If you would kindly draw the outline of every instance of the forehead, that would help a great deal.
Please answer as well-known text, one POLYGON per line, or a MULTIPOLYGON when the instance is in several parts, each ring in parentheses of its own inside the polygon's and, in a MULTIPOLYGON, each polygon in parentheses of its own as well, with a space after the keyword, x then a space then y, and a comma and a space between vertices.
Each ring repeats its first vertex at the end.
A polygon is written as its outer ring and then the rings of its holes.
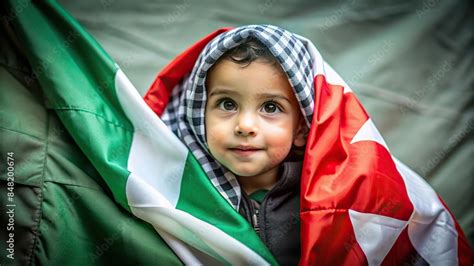
POLYGON ((294 93, 286 75, 278 64, 271 64, 257 60, 252 62, 248 65, 244 66, 240 65, 229 60, 221 60, 209 70, 206 80, 207 94, 218 88, 228 90, 232 90, 239 94, 252 94, 275 93, 281 94, 294 99, 294 93))

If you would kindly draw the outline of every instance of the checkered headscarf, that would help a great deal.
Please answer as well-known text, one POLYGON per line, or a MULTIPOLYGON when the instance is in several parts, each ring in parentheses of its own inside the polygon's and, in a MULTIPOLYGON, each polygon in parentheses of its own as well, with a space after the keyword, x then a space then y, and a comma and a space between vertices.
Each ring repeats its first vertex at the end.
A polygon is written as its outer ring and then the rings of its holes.
POLYGON ((312 68, 313 63, 309 53, 299 36, 278 27, 269 25, 250 25, 237 28, 221 34, 208 43, 198 58, 190 75, 186 77, 182 83, 176 86, 180 88, 174 88, 169 103, 162 116, 162 120, 182 139, 200 163, 213 184, 221 194, 234 208, 238 209, 240 201, 241 191, 235 175, 215 160, 209 152, 205 136, 205 121, 204 116, 207 97, 206 93, 205 82, 208 71, 224 53, 251 38, 256 39, 266 46, 279 63, 286 74, 295 94, 308 127, 312 120, 314 101, 313 79, 314 75, 312 68))

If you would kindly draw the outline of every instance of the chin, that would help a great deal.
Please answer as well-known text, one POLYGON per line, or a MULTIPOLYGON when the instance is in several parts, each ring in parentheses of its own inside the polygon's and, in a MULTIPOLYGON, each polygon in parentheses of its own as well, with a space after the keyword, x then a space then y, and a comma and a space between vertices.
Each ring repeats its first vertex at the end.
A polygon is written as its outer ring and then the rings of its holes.
POLYGON ((249 177, 254 176, 260 174, 258 173, 260 172, 255 169, 235 169, 235 168, 231 170, 235 175, 243 177, 249 177))

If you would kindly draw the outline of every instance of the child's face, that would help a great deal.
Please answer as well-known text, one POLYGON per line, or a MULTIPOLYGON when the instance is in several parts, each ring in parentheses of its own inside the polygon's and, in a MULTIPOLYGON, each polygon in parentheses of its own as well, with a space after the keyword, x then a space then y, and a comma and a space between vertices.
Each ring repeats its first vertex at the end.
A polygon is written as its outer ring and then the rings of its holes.
POLYGON ((256 60, 245 68, 229 60, 222 60, 210 71, 207 77, 207 99, 205 115, 206 137, 211 154, 223 165, 238 176, 251 177, 278 171, 278 167, 288 154, 293 144, 297 146, 303 146, 306 140, 302 132, 303 122, 297 101, 285 74, 276 66, 256 60))

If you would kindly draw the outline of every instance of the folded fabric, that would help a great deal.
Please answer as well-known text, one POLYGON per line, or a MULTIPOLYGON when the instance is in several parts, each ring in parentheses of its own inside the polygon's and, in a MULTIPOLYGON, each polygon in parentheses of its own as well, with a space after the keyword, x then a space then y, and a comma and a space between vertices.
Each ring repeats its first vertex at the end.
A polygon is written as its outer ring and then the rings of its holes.
MULTIPOLYGON (((84 154, 81 160, 72 159, 67 151, 57 154, 50 154, 56 139, 67 138, 59 133, 49 136, 41 150, 45 154, 41 166, 55 164, 47 168, 49 180, 39 180, 29 195, 39 197, 39 211, 27 217, 18 217, 16 231, 26 227, 30 238, 23 242, 19 234, 14 235, 16 255, 26 254, 21 263, 94 264, 110 261, 149 264, 163 263, 208 264, 278 264, 249 225, 216 189, 197 160, 187 148, 159 118, 178 84, 188 75, 205 45, 226 29, 218 30, 197 43, 180 55, 159 74, 144 101, 114 61, 82 27, 54 1, 10 1, 0 3, 6 16, 5 25, 8 39, 20 52, 25 68, 32 71, 18 82, 35 92, 31 95, 56 114, 49 122, 60 121, 76 151, 84 154), (150 228, 134 219, 120 220, 127 212, 150 224, 156 232, 153 239, 150 228), (71 189, 89 187, 96 192, 90 191, 70 194, 71 189), (57 212, 74 215, 62 217, 52 215, 57 212), (77 169, 90 163, 94 169, 77 169), (58 207, 66 201, 72 207, 58 207), (70 227, 81 229, 72 232, 70 227)), ((457 224, 441 201, 422 179, 391 157, 385 144, 350 89, 326 63, 308 40, 301 38, 314 60, 315 105, 305 158, 302 180, 301 218, 303 239, 301 264, 366 264, 416 262, 423 260, 431 264, 472 264, 471 252, 457 224)), ((19 188, 15 200, 17 213, 31 205, 19 188)), ((18 174, 14 182, 18 188, 37 178, 18 174)), ((33 162, 18 159, 17 169, 23 171, 33 162)), ((1 91, 13 95, 14 91, 1 91)), ((8 203, 2 198, 2 205, 8 203)))
MULTIPOLYGON (((311 68, 314 79, 314 110, 310 113, 312 118, 305 154, 301 185, 301 225, 302 251, 301 264, 341 265, 346 264, 398 264, 406 262, 415 263, 469 264, 471 251, 459 226, 445 205, 430 186, 418 175, 392 156, 384 140, 349 86, 324 60, 310 40, 297 36, 309 52, 313 64, 311 68)), ((181 54, 158 75, 145 97, 148 104, 157 114, 174 117, 175 124, 180 121, 177 103, 182 95, 182 90, 186 88, 186 82, 197 82, 205 75, 193 64, 208 69, 199 54, 211 54, 213 49, 221 54, 250 36, 259 38, 283 64, 284 50, 294 48, 295 42, 288 41, 289 36, 276 27, 263 25, 253 25, 232 29, 221 29, 209 35, 181 54), (278 36, 285 41, 272 42, 278 36)), ((287 69, 282 65, 293 87, 295 82, 287 69)), ((222 194, 222 182, 213 182, 222 194)), ((205 62, 216 62, 216 55, 205 62)), ((299 75, 303 80, 304 68, 299 75)), ((236 194, 232 192, 226 199, 236 194)), ((177 128, 170 122, 171 128, 177 128)))

